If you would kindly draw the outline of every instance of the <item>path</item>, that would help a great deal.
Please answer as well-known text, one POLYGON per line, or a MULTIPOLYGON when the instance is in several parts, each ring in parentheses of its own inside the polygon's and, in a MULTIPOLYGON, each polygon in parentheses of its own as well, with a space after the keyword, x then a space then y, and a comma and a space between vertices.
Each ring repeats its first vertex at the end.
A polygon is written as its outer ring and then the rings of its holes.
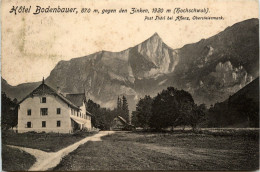
POLYGON ((89 136, 57 152, 46 152, 36 149, 22 147, 10 145, 7 145, 10 147, 17 148, 26 152, 36 157, 36 163, 28 170, 31 171, 44 171, 54 167, 58 165, 62 159, 62 158, 78 148, 81 145, 89 141, 101 141, 101 137, 109 134, 113 134, 115 132, 111 131, 100 131, 99 133, 92 136, 89 136))

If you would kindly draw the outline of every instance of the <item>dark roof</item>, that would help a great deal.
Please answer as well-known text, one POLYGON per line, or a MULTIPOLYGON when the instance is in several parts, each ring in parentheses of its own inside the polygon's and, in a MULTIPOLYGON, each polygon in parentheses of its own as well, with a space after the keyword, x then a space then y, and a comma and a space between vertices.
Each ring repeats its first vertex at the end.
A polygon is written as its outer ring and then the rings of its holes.
POLYGON ((124 123, 125 124, 127 124, 127 122, 123 117, 119 116, 115 117, 121 120, 120 121, 124 123))
POLYGON ((117 119, 115 118, 119 119, 122 123, 123 124, 127 126, 134 127, 134 125, 127 123, 127 122, 123 117, 119 116, 118 116, 113 119, 117 119))
POLYGON ((79 107, 82 106, 84 101, 86 101, 85 94, 83 93, 79 93, 77 94, 66 94, 66 98, 72 102, 74 104, 79 107))
MULTIPOLYGON (((81 107, 86 100, 85 93, 78 93, 76 94, 66 94, 66 98, 72 102, 74 104, 79 107, 81 107)), ((92 114, 90 112, 86 111, 86 113, 87 115, 92 116, 92 114)))
POLYGON ((20 104, 26 99, 29 97, 37 96, 52 95, 59 97, 59 98, 70 106, 74 108, 79 109, 76 105, 55 90, 49 86, 48 85, 47 86, 44 82, 35 89, 28 95, 18 103, 20 104))

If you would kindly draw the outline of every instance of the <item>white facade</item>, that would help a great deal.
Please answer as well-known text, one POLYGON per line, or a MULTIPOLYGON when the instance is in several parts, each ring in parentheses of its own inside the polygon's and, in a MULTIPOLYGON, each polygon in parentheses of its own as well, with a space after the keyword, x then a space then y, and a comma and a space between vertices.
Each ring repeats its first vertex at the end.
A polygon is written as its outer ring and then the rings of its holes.
POLYGON ((83 104, 80 108, 80 110, 77 114, 76 111, 74 114, 72 111, 74 110, 71 109, 72 114, 71 112, 71 116, 70 116, 72 120, 79 124, 80 129, 84 129, 84 128, 88 130, 91 130, 92 127, 91 122, 91 115, 86 111, 86 107, 84 103, 83 104))
POLYGON ((64 96, 62 99, 60 95, 50 94, 44 94, 42 95, 37 95, 29 96, 22 101, 19 105, 18 112, 18 124, 17 129, 19 133, 34 131, 35 132, 44 132, 67 133, 71 133, 77 130, 87 128, 85 129, 91 130, 91 116, 86 110, 84 101, 82 107, 78 107, 71 104, 73 103, 68 103, 68 100, 64 101, 64 96))

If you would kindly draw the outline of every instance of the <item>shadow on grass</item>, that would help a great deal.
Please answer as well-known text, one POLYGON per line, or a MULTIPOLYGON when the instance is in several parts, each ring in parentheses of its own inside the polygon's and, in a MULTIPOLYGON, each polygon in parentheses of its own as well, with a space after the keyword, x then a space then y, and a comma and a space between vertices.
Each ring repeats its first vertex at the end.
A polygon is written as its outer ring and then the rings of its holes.
POLYGON ((35 157, 25 152, 18 149, 7 147, 9 146, 3 145, 2 146, 2 169, 5 171, 25 171, 29 169, 35 162, 36 161, 35 157))
POLYGON ((259 139, 259 129, 255 128, 256 129, 250 129, 242 128, 244 129, 239 129, 233 128, 235 129, 229 128, 206 128, 208 129, 190 130, 184 130, 180 129, 172 131, 165 130, 161 130, 157 131, 152 129, 131 131, 134 132, 132 133, 143 135, 149 134, 168 135, 179 135, 183 134, 185 137, 189 135, 204 135, 215 136, 219 136, 224 137, 222 136, 235 137, 246 137, 257 140, 259 139))

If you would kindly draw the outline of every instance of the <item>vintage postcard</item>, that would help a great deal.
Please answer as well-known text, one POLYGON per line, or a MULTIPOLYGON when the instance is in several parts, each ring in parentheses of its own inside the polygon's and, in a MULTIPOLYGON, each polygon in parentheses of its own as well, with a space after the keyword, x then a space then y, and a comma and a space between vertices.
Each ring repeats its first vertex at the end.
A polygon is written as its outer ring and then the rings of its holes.
POLYGON ((40 171, 137 170, 216 170, 220 171, 245 170, 259 170, 259 1, 252 0, 121 0, 1 0, 1 150, 2 171, 40 171))

